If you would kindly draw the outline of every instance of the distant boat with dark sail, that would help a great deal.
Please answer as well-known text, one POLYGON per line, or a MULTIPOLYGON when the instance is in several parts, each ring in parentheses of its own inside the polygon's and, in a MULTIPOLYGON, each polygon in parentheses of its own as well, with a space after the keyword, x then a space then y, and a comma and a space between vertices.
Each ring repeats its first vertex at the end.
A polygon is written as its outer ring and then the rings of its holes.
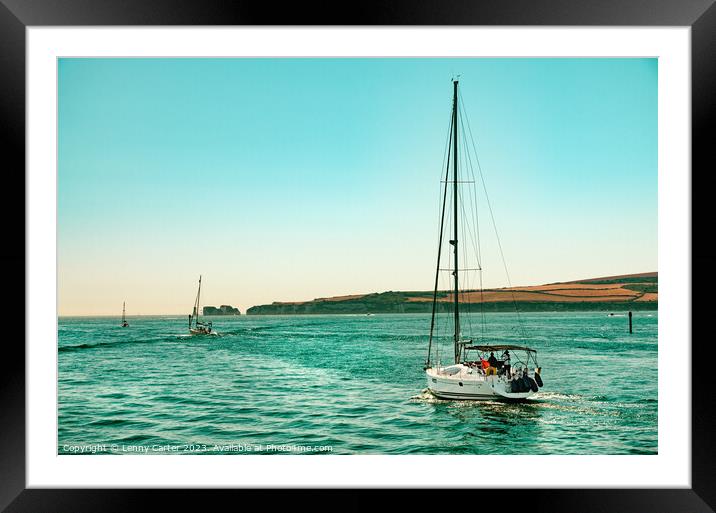
POLYGON ((201 284, 201 276, 200 274, 198 289, 192 313, 189 316, 189 331, 191 335, 209 335, 214 333, 212 326, 212 322, 203 322, 199 320, 201 284))
MULTIPOLYGON (((452 116, 446 147, 446 167, 443 184, 438 251, 427 360, 424 367, 429 391, 437 398, 459 400, 524 400, 533 395, 543 385, 537 360, 537 351, 523 344, 505 344, 490 338, 486 331, 487 318, 482 310, 482 253, 479 239, 476 180, 473 164, 477 165, 493 225, 494 219, 477 158, 474 140, 471 148, 467 146, 466 128, 472 138, 471 130, 463 118, 457 80, 453 80, 452 116), (444 356, 450 362, 444 365, 440 361, 440 348, 446 346, 450 348, 444 356), (463 151, 458 150, 458 128, 462 129, 463 151), (469 282, 474 277, 468 273, 477 273, 477 288, 469 282), (441 278, 446 282, 443 290, 439 291, 441 278), (474 312, 474 304, 480 304, 480 312, 474 312), (473 190, 461 190, 461 186, 471 186, 473 190)), ((515 302, 516 328, 521 338, 526 336, 515 302)), ((507 271, 498 237, 499 254, 507 271)))
POLYGON ((126 319, 126 302, 123 302, 123 309, 122 316, 121 327, 129 327, 129 324, 126 319))

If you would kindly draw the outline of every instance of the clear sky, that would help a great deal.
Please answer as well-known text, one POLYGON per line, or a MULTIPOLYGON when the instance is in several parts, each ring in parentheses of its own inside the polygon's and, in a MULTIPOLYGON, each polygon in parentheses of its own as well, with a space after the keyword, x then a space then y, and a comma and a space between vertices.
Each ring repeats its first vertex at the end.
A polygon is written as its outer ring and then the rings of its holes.
MULTIPOLYGON (((513 285, 525 285, 657 270, 657 59, 372 59, 59 59, 58 236, 59 313, 63 315, 120 314, 125 299, 128 314, 190 313, 199 273, 203 275, 202 305, 236 305, 243 311, 255 304, 387 290, 432 290, 443 156, 452 100, 452 75, 460 74, 460 86, 513 285)), ((485 286, 507 286, 501 264, 485 271, 485 286)))

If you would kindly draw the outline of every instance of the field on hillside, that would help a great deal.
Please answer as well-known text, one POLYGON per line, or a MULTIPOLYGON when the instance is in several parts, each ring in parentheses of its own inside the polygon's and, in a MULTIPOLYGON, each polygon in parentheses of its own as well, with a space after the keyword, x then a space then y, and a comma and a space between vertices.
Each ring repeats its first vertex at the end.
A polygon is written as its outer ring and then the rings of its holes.
MULTIPOLYGON (((581 310, 595 310, 656 309, 658 305, 658 273, 644 273, 640 274, 588 279, 579 281, 507 288, 463 291, 459 295, 459 303, 464 304, 480 304, 482 308, 495 311, 511 308, 516 304, 518 308, 526 311, 581 310)), ((276 302, 271 304, 251 307, 247 314, 332 314, 381 313, 406 313, 431 311, 433 299, 433 291, 390 291, 380 293, 347 295, 319 298, 310 301, 276 302)), ((455 300, 451 291, 439 291, 435 299, 444 307, 449 307, 455 300)))

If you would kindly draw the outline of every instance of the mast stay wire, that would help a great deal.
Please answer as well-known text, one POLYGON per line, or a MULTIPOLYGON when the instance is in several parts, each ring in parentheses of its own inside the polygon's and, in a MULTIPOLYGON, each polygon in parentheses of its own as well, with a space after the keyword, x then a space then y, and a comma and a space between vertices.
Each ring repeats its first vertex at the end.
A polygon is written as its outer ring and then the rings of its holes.
MULTIPOLYGON (((466 167, 470 172, 472 180, 467 182, 473 185, 467 188, 471 199, 470 203, 472 218, 474 224, 475 236, 473 236, 472 230, 469 230, 469 234, 476 257, 477 261, 478 278, 479 282, 480 302, 481 335, 484 340, 486 333, 486 318, 484 308, 484 301, 483 280, 482 269, 483 271, 479 227, 479 214, 477 206, 478 200, 477 189, 469 146, 467 140, 465 126, 462 119, 465 115, 460 117, 462 129, 463 143, 466 150, 463 151, 466 167)), ((468 219, 467 213, 464 212, 464 201, 463 203, 463 215, 468 219)))
MULTIPOLYGON (((444 148, 442 161, 440 170, 440 177, 441 177, 446 164, 446 159, 449 164, 449 144, 452 133, 452 121, 453 115, 451 111, 450 115, 444 148)), ((432 343, 432 339, 433 333, 432 328, 439 328, 439 321, 441 316, 437 315, 438 305, 436 301, 433 306, 433 321, 437 321, 438 326, 431 326, 430 343, 432 343)), ((442 210, 444 213, 445 205, 445 197, 447 189, 447 182, 445 185, 445 193, 441 190, 442 188, 439 182, 439 198, 438 205, 442 205, 442 210), (442 200, 440 197, 442 195, 442 200)), ((436 361, 439 361, 439 339, 435 343, 436 361)), ((444 221, 444 214, 439 221, 438 229, 438 233, 442 232, 441 228, 444 221)), ((439 271, 436 271, 438 274, 435 285, 436 289, 434 293, 437 293, 439 282, 439 271)), ((442 241, 439 236, 438 247, 438 253, 440 253, 442 246, 442 241)), ((429 346, 428 351, 428 361, 430 361, 431 348, 429 346)), ((440 254, 438 254, 438 259, 440 258, 440 254)), ((439 329, 435 330, 439 333, 439 329)))
MULTIPOLYGON (((470 273, 466 270, 463 274, 462 279, 464 284, 461 293, 462 301, 465 306, 465 317, 467 318, 468 332, 472 334, 472 324, 471 305, 469 301, 470 279, 470 273)), ((467 223, 464 208, 463 193, 461 189, 459 189, 458 194, 460 200, 462 212, 463 214, 460 220, 460 225, 462 233, 465 234, 466 230, 465 228, 467 223)), ((468 268, 468 258, 467 244, 463 244, 461 248, 462 254, 462 260, 468 268)))
MULTIPOLYGON (((476 148, 475 143, 468 118, 467 125, 477 165, 478 171, 485 195, 486 201, 494 229, 499 251, 505 272, 508 284, 511 290, 511 294, 520 331, 523 338, 527 339, 523 321, 520 315, 510 277, 495 220, 484 178, 476 148)), ((464 99, 459 102, 464 114, 465 112, 464 99)), ((462 95, 459 91, 460 98, 462 99, 462 95)))

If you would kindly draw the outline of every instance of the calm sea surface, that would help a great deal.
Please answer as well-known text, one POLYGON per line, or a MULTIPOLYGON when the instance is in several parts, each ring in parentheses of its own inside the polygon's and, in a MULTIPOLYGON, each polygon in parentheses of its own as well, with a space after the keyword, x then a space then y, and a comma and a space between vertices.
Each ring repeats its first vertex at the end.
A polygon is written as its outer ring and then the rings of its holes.
MULTIPOLYGON (((186 337, 186 317, 129 317, 130 328, 121 328, 117 318, 59 318, 59 417, 58 454, 76 454, 82 450, 103 453, 139 453, 312 454, 329 452, 345 454, 657 454, 657 312, 634 313, 635 334, 629 335, 626 316, 608 317, 606 312, 522 313, 525 326, 534 336, 525 343, 537 350, 545 386, 531 403, 455 402, 434 400, 425 390, 424 363, 430 316, 425 314, 333 316, 251 316, 211 318, 220 336, 186 337)), ((493 343, 524 343, 514 337, 514 314, 488 313, 487 322, 493 343)))

